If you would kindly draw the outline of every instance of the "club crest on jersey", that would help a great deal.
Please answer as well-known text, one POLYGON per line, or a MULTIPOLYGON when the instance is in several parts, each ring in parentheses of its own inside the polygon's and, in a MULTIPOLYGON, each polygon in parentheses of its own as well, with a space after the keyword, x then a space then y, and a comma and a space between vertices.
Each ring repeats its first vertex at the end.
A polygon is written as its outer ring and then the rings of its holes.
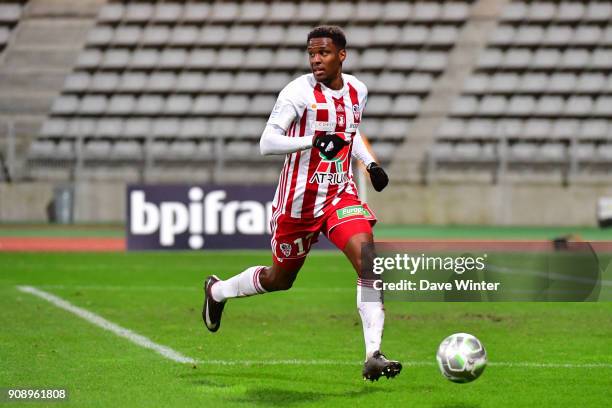
POLYGON ((291 244, 287 243, 281 243, 280 246, 281 252, 287 257, 289 257, 291 254, 292 248, 291 244))
POLYGON ((337 116, 337 120, 338 126, 343 127, 345 126, 345 117, 343 116, 337 116))
POLYGON ((352 108, 353 112, 354 120, 355 122, 359 122, 360 120, 360 108, 359 104, 354 104, 352 108))

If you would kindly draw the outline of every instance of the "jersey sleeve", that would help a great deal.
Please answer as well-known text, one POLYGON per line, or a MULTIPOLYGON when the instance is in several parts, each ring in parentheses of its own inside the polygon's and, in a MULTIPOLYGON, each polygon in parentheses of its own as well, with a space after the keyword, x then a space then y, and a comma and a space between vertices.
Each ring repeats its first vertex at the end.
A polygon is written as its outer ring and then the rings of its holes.
POLYGON ((300 108, 303 104, 299 92, 297 92, 295 84, 292 82, 287 85, 280 93, 278 97, 268 120, 268 125, 276 126, 287 132, 287 130, 293 121, 299 116, 298 114, 301 110, 300 108))

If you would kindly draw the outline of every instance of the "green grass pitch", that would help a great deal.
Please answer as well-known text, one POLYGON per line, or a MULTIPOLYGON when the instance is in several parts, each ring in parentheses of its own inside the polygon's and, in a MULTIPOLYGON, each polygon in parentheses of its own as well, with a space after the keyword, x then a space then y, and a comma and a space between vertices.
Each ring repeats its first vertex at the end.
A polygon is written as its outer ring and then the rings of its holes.
MULTIPOLYGON (((0 252, 0 387, 68 388, 69 400, 52 406, 99 407, 243 407, 290 406, 379 407, 383 406, 454 407, 603 407, 612 404, 612 303, 420 303, 388 302, 383 352, 405 363, 404 371, 395 379, 369 383, 360 378, 363 344, 361 326, 355 304, 355 276, 347 261, 338 252, 312 252, 291 291, 229 301, 219 333, 211 334, 201 324, 202 280, 213 272, 224 279, 252 265, 270 264, 269 252, 235 252, 193 253, 24 254, 0 252), (490 364, 480 379, 464 386, 443 379, 435 363, 435 351, 441 339, 460 330, 478 336, 487 348, 490 364), (33 285, 201 362, 195 366, 173 362, 98 327, 35 296, 18 291, 16 285, 33 285)), ((40 403, 20 403, 14 406, 44 406, 40 403)))

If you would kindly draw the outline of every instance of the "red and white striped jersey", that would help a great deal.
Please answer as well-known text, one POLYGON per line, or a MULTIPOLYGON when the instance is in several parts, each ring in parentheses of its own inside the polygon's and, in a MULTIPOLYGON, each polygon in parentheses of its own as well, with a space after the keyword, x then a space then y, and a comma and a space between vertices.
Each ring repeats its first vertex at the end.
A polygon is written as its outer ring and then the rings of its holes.
POLYGON ((306 74, 290 82, 280 93, 267 124, 282 128, 288 137, 314 136, 328 132, 333 132, 351 142, 334 159, 328 160, 315 148, 287 154, 273 203, 274 207, 279 214, 286 214, 294 218, 308 219, 322 216, 327 205, 336 204, 341 193, 357 195, 351 167, 352 140, 357 131, 367 99, 367 87, 353 75, 342 74, 344 85, 341 90, 333 90, 316 81, 312 74, 306 74))

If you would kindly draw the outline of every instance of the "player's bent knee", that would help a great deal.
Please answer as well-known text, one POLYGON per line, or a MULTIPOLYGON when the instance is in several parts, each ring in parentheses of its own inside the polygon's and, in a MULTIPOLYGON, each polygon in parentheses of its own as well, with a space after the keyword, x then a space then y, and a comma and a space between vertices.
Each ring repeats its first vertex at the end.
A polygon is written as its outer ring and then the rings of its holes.
POLYGON ((287 290, 291 288, 296 278, 299 268, 291 270, 282 269, 275 265, 275 266, 266 268, 260 275, 260 283, 266 291, 270 292, 287 290))

